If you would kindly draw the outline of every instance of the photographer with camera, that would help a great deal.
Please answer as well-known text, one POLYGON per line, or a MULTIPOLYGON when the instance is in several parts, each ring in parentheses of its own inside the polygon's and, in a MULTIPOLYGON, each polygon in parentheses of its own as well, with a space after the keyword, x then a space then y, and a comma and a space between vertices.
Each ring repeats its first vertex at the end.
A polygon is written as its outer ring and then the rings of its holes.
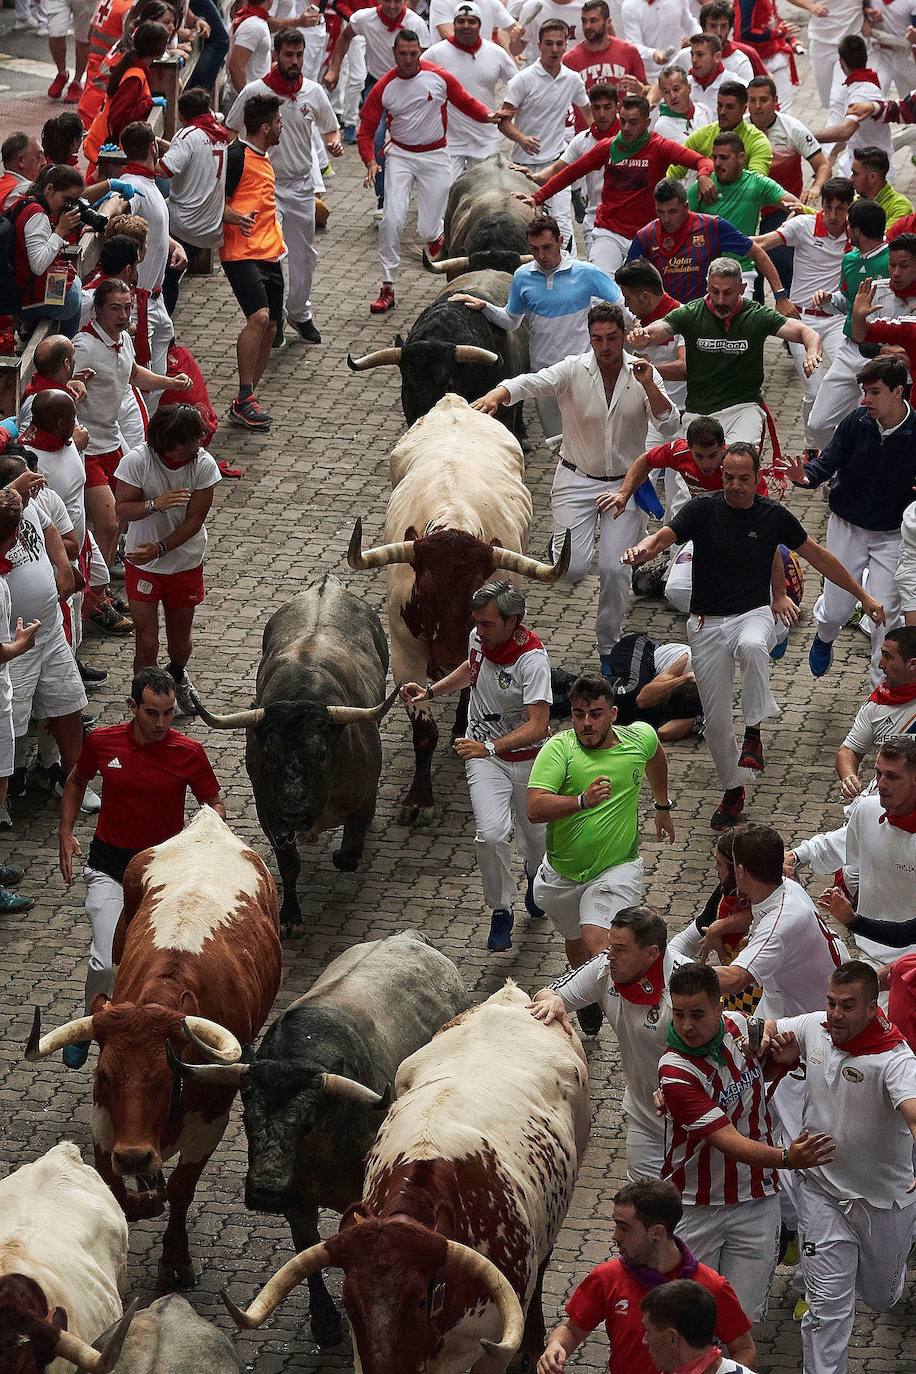
POLYGON ((86 213, 103 227, 106 221, 81 200, 84 184, 82 174, 71 166, 61 165, 45 170, 34 184, 33 194, 25 197, 15 209, 13 221, 14 239, 12 256, 15 276, 22 300, 21 320, 32 327, 41 319, 52 319, 58 323, 60 333, 72 339, 80 324, 81 291, 72 258, 68 256, 68 243, 85 221, 86 213))

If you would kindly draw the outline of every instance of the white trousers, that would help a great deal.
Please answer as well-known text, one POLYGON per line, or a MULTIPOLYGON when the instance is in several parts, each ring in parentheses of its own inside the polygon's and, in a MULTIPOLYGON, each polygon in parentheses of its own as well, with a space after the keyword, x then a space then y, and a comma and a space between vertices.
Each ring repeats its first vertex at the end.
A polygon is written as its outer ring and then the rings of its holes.
POLYGON ((778 1255, 780 1216, 779 1195, 774 1195, 737 1204, 701 1206, 685 1205, 682 1219, 675 1232, 684 1240, 699 1261, 714 1269, 730 1282, 747 1317, 754 1323, 765 1316, 770 1286, 778 1255))
POLYGON ((394 282, 400 263, 399 251, 401 238, 407 219, 411 191, 416 188, 417 226, 420 237, 426 242, 435 241, 443 232, 444 214, 451 178, 450 160, 446 148, 423 153, 410 152, 390 144, 385 154, 385 195, 383 216, 379 229, 379 251, 383 282, 394 282))
POLYGON ((641 903, 644 893, 644 868, 641 858, 608 868, 588 883, 579 883, 559 875, 545 857, 538 870, 533 887, 534 900, 547 914, 560 935, 567 940, 580 939, 582 925, 592 925, 608 929, 617 913, 626 907, 641 903))
MULTIPOLYGON (((556 219, 560 232, 563 245, 569 244, 569 252, 574 259, 577 255, 572 212, 572 188, 568 187, 553 196, 543 204, 542 210, 556 219)), ((553 160, 546 162, 525 164, 526 168, 536 172, 554 164, 553 160)))
POLYGON ((878 1208, 861 1199, 840 1201, 805 1179, 798 1190, 801 1228, 803 1233, 802 1266, 809 1309, 801 1324, 804 1374, 845 1374, 857 1295, 876 1312, 884 1312, 900 1299, 906 1282, 906 1259, 916 1233, 916 1206, 878 1208))
POLYGON ((811 447, 823 448, 830 440, 841 421, 858 406, 860 398, 860 387, 855 376, 864 365, 866 361, 855 343, 844 337, 836 349, 833 361, 820 383, 805 430, 812 440, 811 447))
POLYGON ((808 53, 812 71, 820 101, 825 110, 830 110, 833 89, 841 87, 845 77, 840 68, 837 53, 837 45, 809 35, 808 44, 808 53))
POLYGON ((882 96, 889 97, 892 82, 897 86, 897 99, 902 99, 911 91, 916 89, 916 65, 911 50, 901 51, 872 46, 869 54, 880 81, 882 96))
POLYGON ((630 239, 606 229, 597 227, 592 231, 589 244, 589 260, 613 278, 626 259, 631 243, 630 239))
MULTIPOLYGON (((867 569, 869 593, 885 606, 887 624, 882 626, 871 624, 872 655, 869 675, 873 688, 884 679, 878 665, 886 630, 893 627, 900 618, 900 603, 896 580, 896 574, 901 538, 899 531, 890 532, 870 531, 849 523, 831 512, 827 526, 826 546, 860 584, 867 569)), ((813 611, 818 635, 824 642, 833 643, 854 610, 856 598, 826 579, 813 611)))
POLYGON ((367 74, 365 38, 358 35, 353 37, 341 66, 338 83, 330 98, 332 107, 345 127, 355 125, 358 120, 360 101, 367 74))
MULTIPOLYGON (((165 306, 162 294, 148 299, 148 323, 150 354, 149 369, 163 376, 167 373, 167 352, 174 336, 174 328, 165 306)), ((154 413, 158 406, 162 391, 146 393, 145 401, 150 417, 154 413)))
MULTIPOLYGON (((458 150, 449 145, 449 154, 451 169, 451 176, 453 181, 472 167, 478 166, 485 158, 478 155, 469 154, 458 150)), ((494 148, 494 152, 499 150, 494 148)))
MULTIPOLYGON (((723 427, 726 444, 742 441, 752 443, 761 449, 765 428, 765 417, 762 407, 753 403, 743 403, 722 408, 711 413, 723 427)), ((687 412, 683 413, 681 433, 685 436, 690 423, 699 416, 699 412, 687 412)))
POLYGON ((551 505, 554 536, 554 553, 558 552, 567 527, 571 532, 571 558, 567 577, 575 583, 584 578, 591 568, 597 530, 599 547, 598 556, 599 587, 596 620, 598 654, 608 654, 619 639, 632 585, 632 570, 619 562, 623 552, 644 538, 647 527, 647 517, 631 499, 622 515, 616 521, 612 515, 599 513, 595 504, 597 496, 619 489, 622 478, 605 481, 595 480, 558 464, 551 491, 551 505))
POLYGON ((466 761, 466 771, 475 824, 475 849, 482 882, 484 902, 491 909, 511 909, 517 893, 517 884, 511 868, 511 841, 515 834, 527 874, 533 877, 544 857, 546 825, 531 823, 527 817, 527 785, 534 759, 512 763, 487 756, 466 761))
POLYGON ((664 1129, 661 1123, 657 1132, 651 1132, 638 1122, 631 1120, 627 1124, 626 1139, 626 1169, 628 1181, 633 1182, 645 1179, 656 1180, 660 1178, 665 1156, 664 1129))
POLYGON ((842 330, 844 317, 840 315, 825 318, 821 315, 813 315, 803 308, 800 312, 801 322, 818 334, 822 342, 825 361, 809 376, 805 377, 804 366, 806 351, 802 344, 789 342, 789 347, 797 377, 804 390, 802 406, 806 443, 807 447, 817 447, 808 422, 818 393, 828 370, 835 358, 843 338, 842 330))
POLYGON ((100 992, 111 993, 114 983, 114 970, 112 964, 112 945, 115 932, 123 907, 123 886, 108 875, 87 865, 84 869, 84 879, 86 883, 86 910, 92 924, 92 934, 85 992, 87 1013, 96 994, 100 992))
POLYGON ((143 411, 133 388, 128 387, 121 404, 118 416, 118 424, 124 440, 124 448, 126 452, 141 445, 145 438, 145 427, 143 411))
POLYGON ((773 618, 769 605, 735 616, 690 616, 687 625, 693 669, 704 712, 704 736, 715 765, 720 785, 726 790, 743 785, 747 778, 738 767, 739 749, 734 730, 733 713, 734 679, 736 664, 741 676, 741 712, 745 725, 755 726, 780 714, 769 685, 770 649, 777 639, 773 618))
POLYGON ((315 191, 295 184, 278 182, 276 186, 277 209, 288 251, 286 261, 288 279, 286 305, 287 318, 296 323, 304 323, 313 317, 309 298, 318 254, 315 246, 315 191))
POLYGON ((777 53, 766 60, 767 71, 777 86, 777 98, 780 110, 785 113, 790 113, 794 98, 795 88, 792 84, 790 74, 789 60, 787 55, 783 53, 777 53))

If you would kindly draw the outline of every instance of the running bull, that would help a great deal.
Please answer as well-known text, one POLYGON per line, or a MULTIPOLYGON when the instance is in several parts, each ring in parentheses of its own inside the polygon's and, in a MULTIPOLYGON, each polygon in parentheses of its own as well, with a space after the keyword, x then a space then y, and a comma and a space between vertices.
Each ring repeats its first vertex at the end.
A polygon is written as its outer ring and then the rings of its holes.
POLYGON ((514 169, 504 154, 495 154, 465 171, 451 187, 444 220, 445 248, 442 255, 433 262, 424 251, 424 264, 429 271, 446 274, 451 278, 461 273, 489 268, 512 274, 520 265, 532 261, 528 248, 526 228, 534 216, 533 208, 517 196, 530 197, 532 188, 527 175, 514 169))
POLYGON ((197 701, 199 715, 214 729, 247 729, 246 762, 260 823, 274 849, 283 890, 280 918, 283 927, 302 923, 296 888, 301 867, 296 836, 313 843, 320 833, 343 825, 342 842, 331 858, 338 869, 350 872, 358 867, 375 810, 382 758, 379 722, 395 701, 396 692, 383 701, 388 663, 388 647, 378 615, 328 574, 319 583, 293 598, 272 615, 265 628, 253 708, 226 715, 213 714, 197 701))
MULTIPOLYGON (((463 398, 449 394, 409 430, 395 446, 390 459, 391 495, 387 506, 382 547, 362 550, 362 520, 357 520, 347 557, 351 569, 388 568, 388 614, 393 676, 397 684, 445 676, 467 658, 471 595, 500 569, 550 583, 563 576, 570 560, 568 531, 556 566, 525 557, 532 511, 531 497, 524 483, 524 458, 518 442, 495 420, 472 409, 463 398)), ((431 824, 433 803, 431 764, 439 733, 426 699, 407 707, 412 728, 416 770, 400 814, 401 824, 431 824)))
MULTIPOLYGON (((428 1042, 442 1024, 467 1008, 469 998, 454 964, 431 946, 422 934, 407 930, 386 939, 355 945, 333 961, 310 988, 273 1022, 253 1060, 228 1066, 184 1066, 181 1072, 197 1080, 239 1083, 248 1142, 247 1207, 285 1215, 297 1251, 318 1243, 318 1208, 344 1210, 362 1197, 365 1161, 390 1100, 390 1087, 401 1062, 428 1042)), ((320 1347, 336 1345, 341 1339, 341 1319, 319 1271, 308 1277, 311 1332, 320 1347)))
POLYGON ((510 981, 487 1001, 465 1013, 400 1066, 396 1081, 396 1100, 368 1157, 364 1198, 346 1212, 337 1235, 298 1254, 274 1275, 246 1312, 226 1302, 240 1327, 258 1326, 299 1282, 330 1266, 344 1269, 343 1297, 362 1374, 465 1374, 466 1370, 501 1372, 521 1345, 532 1366, 543 1350, 545 1337, 541 1298, 542 1276, 569 1205, 589 1130, 588 1069, 580 1042, 556 1024, 548 1027, 530 1016, 527 996, 510 981))

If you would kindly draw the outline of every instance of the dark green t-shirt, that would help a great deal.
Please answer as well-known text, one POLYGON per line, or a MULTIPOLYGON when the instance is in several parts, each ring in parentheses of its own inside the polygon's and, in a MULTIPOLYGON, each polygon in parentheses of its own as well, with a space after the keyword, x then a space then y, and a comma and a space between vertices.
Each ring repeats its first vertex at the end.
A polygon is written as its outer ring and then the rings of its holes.
POLYGON ((776 335, 787 321, 780 313, 768 307, 748 301, 727 326, 709 310, 704 298, 679 307, 665 316, 665 321, 675 333, 683 336, 686 347, 688 387, 685 407, 690 413, 708 415, 733 405, 762 403, 764 342, 769 337, 776 335))

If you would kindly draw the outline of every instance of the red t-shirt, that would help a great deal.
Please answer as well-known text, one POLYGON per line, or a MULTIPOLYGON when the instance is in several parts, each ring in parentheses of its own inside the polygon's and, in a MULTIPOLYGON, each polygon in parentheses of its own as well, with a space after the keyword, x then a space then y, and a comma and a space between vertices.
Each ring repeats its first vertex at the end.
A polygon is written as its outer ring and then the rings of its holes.
MULTIPOLYGON (((672 468, 680 474, 692 498, 708 492, 722 490, 722 473, 720 468, 711 474, 705 475, 701 472, 692 455, 686 439, 680 438, 646 451, 650 469, 659 468, 672 468)), ((768 488, 765 480, 761 475, 756 488, 757 493, 762 496, 768 496, 768 488)))
MULTIPOLYGON (((571 1322, 581 1329, 591 1331, 603 1321, 610 1341, 613 1369, 628 1374, 656 1374, 655 1367, 644 1341, 640 1303, 648 1290, 617 1258, 599 1265, 580 1283, 567 1302, 565 1310, 571 1322)), ((730 1283, 711 1268, 700 1263, 690 1277, 709 1291, 717 1302, 716 1336, 727 1345, 749 1331, 752 1324, 746 1316, 730 1283)), ((683 1264, 665 1277, 671 1280, 682 1277, 683 1264)))
POLYGON ((916 396, 916 325, 910 321, 879 320, 868 325, 865 342, 893 345, 903 348, 907 353, 910 375, 913 380, 911 388, 910 401, 912 405, 916 396))
POLYGON ((886 232, 886 237, 888 242, 892 242, 895 238, 904 233, 912 233, 916 232, 916 212, 899 218, 886 232))
POLYGON ((183 829, 185 797, 187 788, 201 804, 214 800, 221 790, 203 747, 196 741, 172 729, 162 741, 140 746, 134 743, 132 722, 94 729, 85 740, 75 767, 80 777, 90 782, 98 772, 102 778, 101 805, 95 833, 97 840, 120 849, 138 851, 176 836, 183 829))
MULTIPOLYGON (((563 63, 581 75, 587 90, 597 83, 602 82, 615 86, 615 78, 627 75, 635 77, 644 85, 647 80, 643 59, 635 45, 613 36, 604 48, 596 52, 590 50, 581 42, 564 54, 563 63)), ((572 107, 576 131, 579 132, 587 126, 577 107, 572 107)))

